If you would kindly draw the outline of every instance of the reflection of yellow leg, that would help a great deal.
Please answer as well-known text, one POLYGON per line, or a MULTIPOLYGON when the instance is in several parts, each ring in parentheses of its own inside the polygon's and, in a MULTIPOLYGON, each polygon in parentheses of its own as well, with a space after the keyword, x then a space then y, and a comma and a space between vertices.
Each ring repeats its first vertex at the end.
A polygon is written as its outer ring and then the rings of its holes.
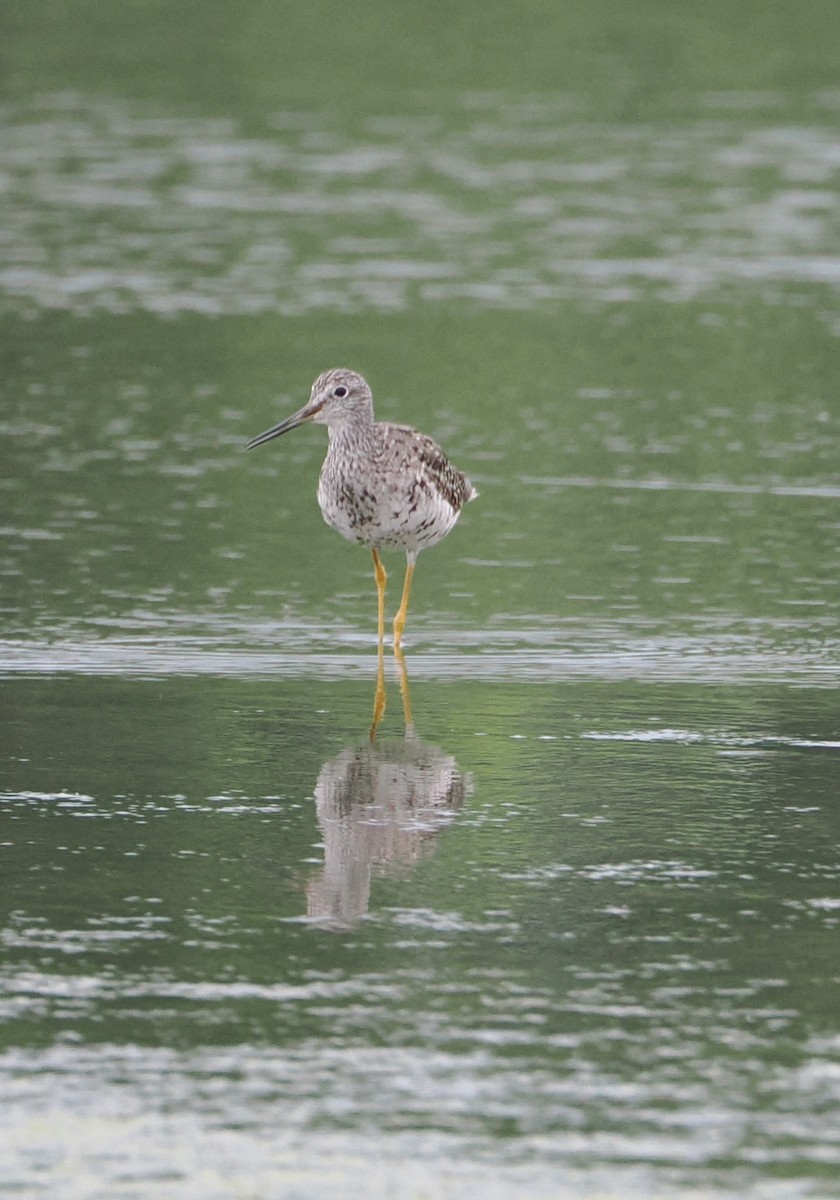
POLYGON ((386 695, 384 673, 384 650, 382 641, 379 641, 377 679, 372 721, 369 733, 369 737, 371 741, 375 740, 379 724, 384 716, 386 705, 386 695))
POLYGON ((411 706, 408 676, 404 654, 399 647, 395 645, 394 654, 399 673, 399 684, 403 705, 406 731, 409 735, 413 733, 413 720, 411 706))
POLYGON ((414 561, 408 558, 401 602, 393 623, 394 637, 394 649, 399 649, 406 620, 414 566, 414 561))
POLYGON ((378 726, 384 715, 386 704, 386 696, 384 674, 384 618, 385 588, 387 576, 378 551, 374 548, 372 552, 377 589, 378 605, 378 660, 376 689, 372 722, 370 732, 370 739, 374 740, 378 726))

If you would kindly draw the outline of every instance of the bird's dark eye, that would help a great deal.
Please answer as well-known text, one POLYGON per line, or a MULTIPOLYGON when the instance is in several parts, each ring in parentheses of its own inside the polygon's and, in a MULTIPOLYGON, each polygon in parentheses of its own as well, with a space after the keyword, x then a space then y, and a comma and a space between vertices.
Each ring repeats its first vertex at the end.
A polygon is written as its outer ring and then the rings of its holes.
POLYGON ((338 398, 342 398, 346 397, 347 393, 347 388, 343 386, 337 386, 334 390, 333 395, 338 398))

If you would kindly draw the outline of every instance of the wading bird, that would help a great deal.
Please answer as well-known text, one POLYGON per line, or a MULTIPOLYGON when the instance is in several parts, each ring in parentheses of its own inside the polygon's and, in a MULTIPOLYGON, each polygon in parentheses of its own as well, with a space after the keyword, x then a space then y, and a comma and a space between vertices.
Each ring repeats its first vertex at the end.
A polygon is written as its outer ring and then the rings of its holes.
POLYGON ((393 622, 394 646, 398 651, 405 625, 414 568, 418 552, 440 541, 455 524, 464 505, 478 494, 467 477, 453 466, 435 441, 410 427, 374 420, 372 392, 364 377, 347 369, 332 369, 320 375, 313 384, 308 402, 296 413, 246 443, 249 450, 310 421, 327 425, 329 442, 318 485, 318 501, 325 521, 345 538, 371 549, 378 597, 378 637, 381 652, 384 635, 384 609, 386 573, 379 553, 384 550, 404 550, 407 562, 401 602, 393 622))

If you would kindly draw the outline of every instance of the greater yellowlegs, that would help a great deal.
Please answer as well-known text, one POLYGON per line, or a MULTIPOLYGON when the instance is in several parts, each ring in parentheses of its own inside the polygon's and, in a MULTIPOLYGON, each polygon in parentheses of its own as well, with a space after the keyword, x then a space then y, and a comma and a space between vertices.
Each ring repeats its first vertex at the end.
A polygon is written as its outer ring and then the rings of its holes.
POLYGON ((468 478, 454 467, 434 440, 410 427, 374 420, 371 388, 361 375, 346 369, 332 369, 320 375, 313 384, 308 402, 296 413, 246 443, 248 450, 310 421, 328 425, 328 451, 321 469, 317 497, 325 521, 346 539, 371 548, 378 598, 378 633, 380 649, 384 638, 384 605, 386 574, 380 555, 381 550, 404 550, 407 562, 401 602, 393 623, 395 649, 399 649, 406 619, 414 567, 419 551, 440 541, 455 524, 464 504, 478 495, 468 478))

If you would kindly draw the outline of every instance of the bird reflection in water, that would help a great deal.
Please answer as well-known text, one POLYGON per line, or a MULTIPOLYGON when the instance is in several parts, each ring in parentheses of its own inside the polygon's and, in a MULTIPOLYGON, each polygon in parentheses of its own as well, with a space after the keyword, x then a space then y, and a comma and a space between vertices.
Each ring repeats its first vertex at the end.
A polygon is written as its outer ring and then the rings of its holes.
POLYGON ((407 673, 402 652, 395 651, 405 718, 404 737, 379 741, 375 736, 384 711, 384 682, 381 658, 372 728, 368 740, 357 747, 348 747, 323 765, 315 789, 317 816, 323 839, 325 862, 319 873, 308 880, 306 887, 308 915, 323 927, 348 929, 367 914, 372 876, 377 872, 386 873, 413 865, 424 855, 471 791, 471 779, 460 772, 453 757, 417 737, 411 715, 407 673))

